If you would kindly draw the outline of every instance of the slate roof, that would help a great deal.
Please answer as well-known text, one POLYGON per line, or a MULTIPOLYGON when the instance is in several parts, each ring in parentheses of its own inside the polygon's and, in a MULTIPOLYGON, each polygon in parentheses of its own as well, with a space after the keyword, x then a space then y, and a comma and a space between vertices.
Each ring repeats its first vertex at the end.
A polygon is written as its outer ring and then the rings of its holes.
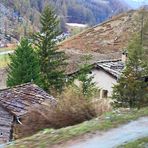
POLYGON ((102 69, 116 78, 119 78, 123 69, 124 69, 125 64, 120 60, 122 59, 119 59, 115 60, 101 61, 97 62, 97 67, 102 69))
POLYGON ((122 55, 122 52, 115 52, 107 54, 105 54, 93 53, 93 52, 85 54, 80 52, 81 53, 77 53, 75 52, 70 50, 70 53, 66 51, 66 53, 68 56, 69 57, 70 57, 67 62, 68 64, 66 68, 66 74, 69 75, 73 75, 73 74, 78 72, 80 69, 80 65, 84 65, 85 63, 86 62, 82 60, 82 57, 86 55, 91 55, 92 57, 88 62, 88 64, 93 66, 93 68, 96 64, 97 63, 100 61, 114 61, 116 59, 121 59, 122 55))
MULTIPOLYGON (((102 60, 96 61, 89 63, 92 67, 94 70, 94 68, 101 69, 111 75, 117 79, 119 78, 121 74, 123 69, 124 69, 125 65, 122 61, 121 59, 111 59, 109 60, 102 60)), ((74 74, 79 72, 79 69, 75 69, 77 70, 70 72, 72 73, 68 73, 69 77, 70 76, 74 74)))
POLYGON ((27 84, 20 85, 12 88, 8 88, 3 90, 0 90, 0 105, 4 108, 6 109, 14 115, 19 116, 21 116, 25 114, 30 110, 28 109, 32 109, 37 106, 42 104, 43 103, 47 101, 48 102, 55 102, 53 97, 46 93, 46 92, 36 85, 31 83, 27 83, 27 84))

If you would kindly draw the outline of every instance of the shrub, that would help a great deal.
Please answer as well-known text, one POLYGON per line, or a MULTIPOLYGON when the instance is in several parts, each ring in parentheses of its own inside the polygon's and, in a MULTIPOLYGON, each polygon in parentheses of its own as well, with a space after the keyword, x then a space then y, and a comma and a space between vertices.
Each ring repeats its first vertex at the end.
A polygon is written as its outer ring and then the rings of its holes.
POLYGON ((109 102, 110 101, 95 99, 99 101, 91 101, 96 98, 95 97, 91 99, 89 98, 85 98, 87 97, 83 95, 82 91, 76 87, 71 86, 67 88, 66 88, 60 96, 58 96, 58 98, 56 106, 51 106, 53 105, 48 106, 46 105, 42 110, 46 116, 49 121, 51 127, 58 128, 74 125, 80 123, 84 121, 89 120, 95 117, 103 112, 110 110, 110 106, 109 102))

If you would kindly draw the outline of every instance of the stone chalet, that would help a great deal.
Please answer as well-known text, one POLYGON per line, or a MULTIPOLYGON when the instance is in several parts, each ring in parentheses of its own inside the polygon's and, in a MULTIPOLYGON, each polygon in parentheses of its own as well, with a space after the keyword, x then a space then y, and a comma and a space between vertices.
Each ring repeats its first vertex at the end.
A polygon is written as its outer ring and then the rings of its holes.
POLYGON ((34 133, 35 132, 41 129, 46 127, 48 123, 43 117, 37 110, 37 108, 48 103, 52 103, 56 101, 55 100, 52 96, 49 95, 39 87, 36 85, 31 83, 27 83, 27 84, 22 85, 11 88, 8 88, 0 91, 0 144, 8 142, 15 139, 24 137, 34 133))
MULTIPOLYGON (((93 80, 98 88, 100 89, 100 94, 99 98, 106 98, 111 97, 113 89, 112 88, 116 83, 117 85, 117 81, 121 74, 123 69, 124 69, 125 63, 120 59, 116 59, 112 60, 102 60, 89 64, 92 65, 92 68, 88 75, 88 76, 92 76, 94 77, 93 80)), ((78 69, 68 75, 72 77, 77 73, 79 73, 79 69, 78 69)), ((76 79, 74 83, 79 86, 81 82, 77 80, 76 79)))
MULTIPOLYGON (((93 81, 96 83, 96 87, 97 85, 99 89, 100 87, 100 94, 99 98, 106 98, 111 97, 114 85, 117 84, 117 80, 118 80, 125 66, 125 63, 127 55, 123 53, 121 58, 120 59, 108 60, 101 60, 94 63, 92 65, 93 68, 91 70, 89 75, 93 76, 94 77, 93 81)), ((80 82, 76 80, 75 82, 78 86, 80 82)), ((146 82, 148 81, 148 77, 144 78, 146 82)), ((80 72, 79 71, 79 70, 75 72, 76 73, 80 72)))
POLYGON ((111 96, 112 94, 113 89, 112 88, 117 82, 118 78, 120 77, 121 73, 124 68, 124 62, 123 64, 122 60, 111 60, 113 61, 107 60, 109 61, 101 61, 97 62, 95 67, 91 70, 91 74, 90 75, 94 76, 94 81, 96 84, 100 89, 100 98, 106 98, 111 96))

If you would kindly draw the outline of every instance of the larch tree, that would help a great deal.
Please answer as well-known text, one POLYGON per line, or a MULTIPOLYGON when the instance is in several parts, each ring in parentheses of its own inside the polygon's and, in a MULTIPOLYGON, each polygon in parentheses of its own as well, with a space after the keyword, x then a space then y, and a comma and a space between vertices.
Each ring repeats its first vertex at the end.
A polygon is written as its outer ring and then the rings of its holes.
POLYGON ((141 43, 141 39, 140 36, 136 36, 133 40, 129 45, 128 50, 128 58, 127 60, 125 69, 124 69, 122 74, 118 81, 118 84, 115 85, 113 90, 113 94, 112 98, 113 98, 115 102, 114 102, 116 106, 121 107, 128 107, 132 108, 136 107, 139 108, 145 104, 146 103, 148 103, 147 88, 147 82, 144 81, 145 76, 148 76, 147 67, 147 65, 145 65, 145 57, 144 50, 141 43))
POLYGON ((42 83, 43 89, 49 92, 53 91, 53 90, 57 92, 61 92, 63 87, 64 87, 66 80, 65 72, 66 64, 65 59, 66 61, 66 57, 64 52, 58 51, 57 43, 56 38, 59 34, 59 22, 57 17, 54 11, 51 7, 47 6, 46 6, 41 16, 41 31, 37 33, 35 33, 33 39, 34 39, 34 43, 38 53, 39 61, 41 69, 42 83))
POLYGON ((10 64, 8 66, 8 71, 7 86, 12 86, 19 85, 25 83, 27 83, 33 81, 34 83, 39 85, 40 83, 40 71, 39 62, 37 56, 37 55, 34 51, 31 44, 28 39, 23 38, 20 43, 17 47, 13 54, 10 54, 10 64))

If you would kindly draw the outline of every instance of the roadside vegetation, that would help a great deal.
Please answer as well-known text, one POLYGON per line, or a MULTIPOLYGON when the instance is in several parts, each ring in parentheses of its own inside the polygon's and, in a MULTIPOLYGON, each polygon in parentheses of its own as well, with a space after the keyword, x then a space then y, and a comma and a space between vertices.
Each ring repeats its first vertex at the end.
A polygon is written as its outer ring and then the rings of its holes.
POLYGON ((120 148, 147 148, 148 144, 148 137, 143 137, 145 138, 141 138, 137 140, 129 142, 129 143, 124 144, 120 146, 117 147, 120 148))
POLYGON ((62 93, 55 98, 57 98, 57 102, 55 106, 52 105, 44 106, 38 110, 42 112, 49 122, 50 126, 54 128, 61 128, 63 127, 75 125, 92 119, 97 117, 105 112, 107 112, 111 110, 110 102, 105 99, 101 99, 97 98, 97 95, 92 95, 90 99, 90 97, 83 94, 82 88, 77 86, 74 84, 71 86, 66 87, 62 93), (93 100, 99 100, 94 102, 93 101, 93 100))
POLYGON ((30 137, 19 140, 14 142, 13 141, 11 145, 7 146, 7 148, 14 148, 18 147, 23 148, 27 147, 32 148, 36 147, 37 148, 42 148, 51 147, 51 145, 58 144, 76 137, 81 136, 87 133, 89 133, 96 132, 97 130, 101 131, 105 131, 118 126, 139 118, 139 117, 146 116, 148 115, 148 108, 144 108, 140 110, 133 109, 133 110, 126 111, 128 110, 123 111, 117 110, 117 112, 110 112, 106 113, 99 117, 91 120, 90 121, 86 121, 80 124, 74 125, 76 126, 71 126, 59 129, 45 129, 42 131, 30 137))

